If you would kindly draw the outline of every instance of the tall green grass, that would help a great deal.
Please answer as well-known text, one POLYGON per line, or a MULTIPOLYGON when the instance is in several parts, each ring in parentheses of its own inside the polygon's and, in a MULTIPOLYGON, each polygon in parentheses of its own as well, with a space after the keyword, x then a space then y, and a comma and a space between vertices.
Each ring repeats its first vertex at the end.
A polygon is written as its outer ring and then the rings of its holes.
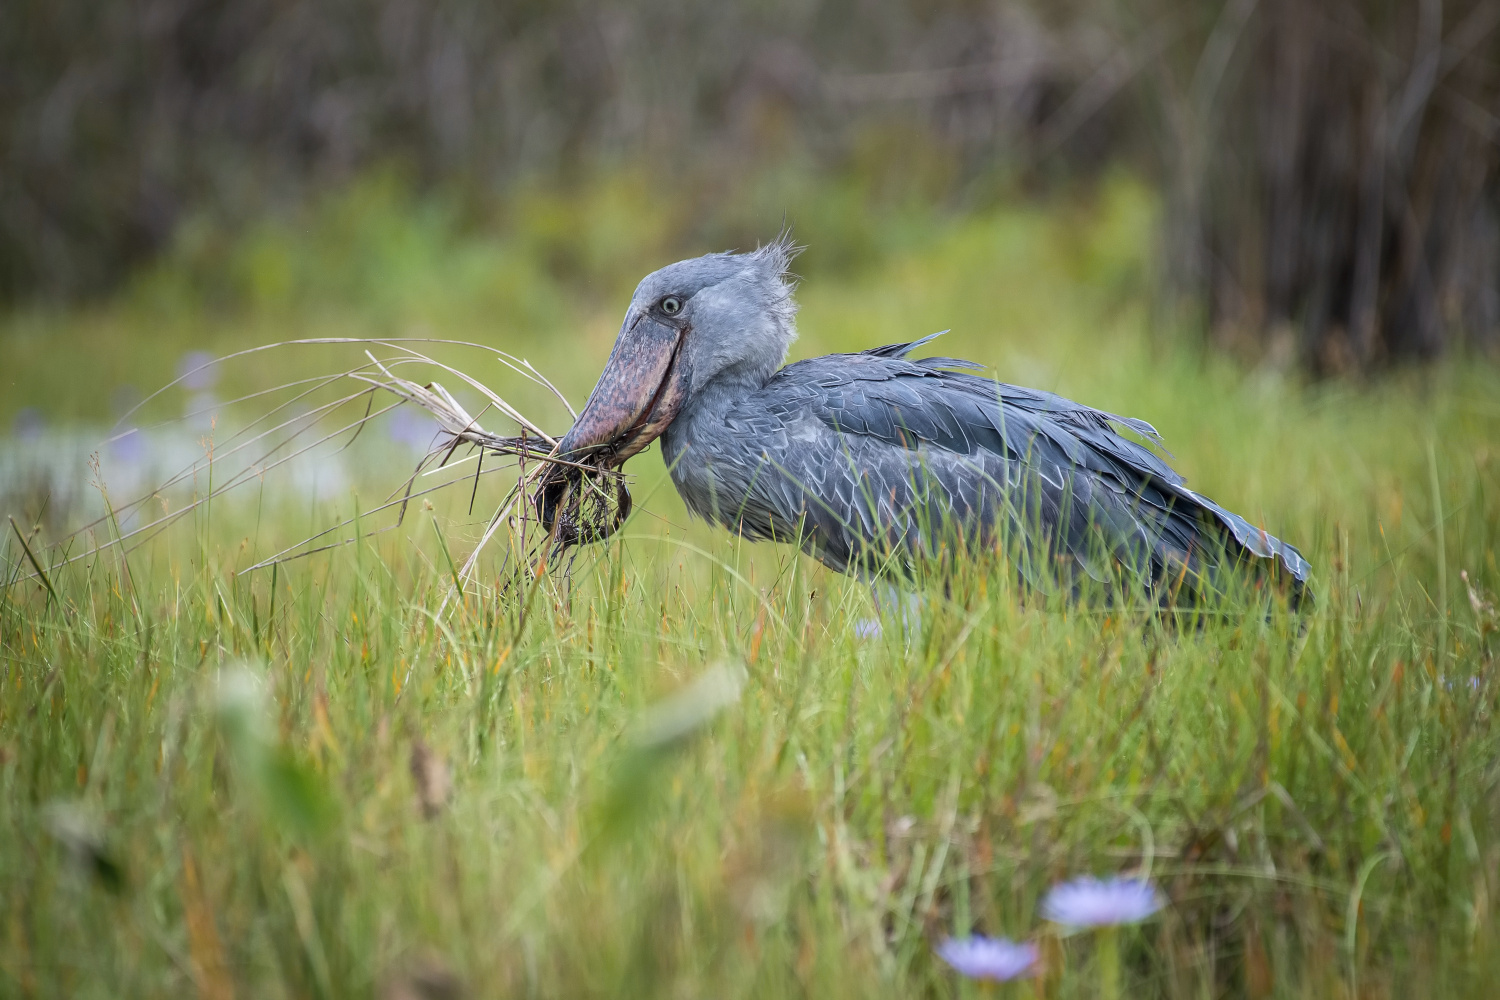
MULTIPOLYGON (((1303 385, 1273 369, 1246 371, 1186 349, 1148 308, 1151 201, 1129 181, 1044 206, 995 208, 960 218, 900 216, 863 264, 821 268, 810 250, 798 355, 889 343, 952 327, 942 351, 995 364, 998 375, 1154 421, 1195 487, 1301 547, 1315 565, 1317 602, 1300 620, 1280 608, 1172 631, 1142 609, 1080 607, 1019 593, 1004 570, 976 563, 925 589, 920 623, 859 640, 853 622, 877 614, 867 590, 781 547, 745 545, 687 520, 654 454, 632 462, 639 510, 620 538, 581 554, 568 588, 557 574, 507 594, 495 563, 464 604, 436 613, 486 510, 458 496, 412 513, 403 532, 263 573, 236 573, 304 530, 309 511, 274 491, 200 511, 196 523, 150 548, 52 568, 53 597, 33 579, 11 584, 0 605, 0 994, 23 996, 964 996, 980 994, 932 957, 934 941, 974 931, 1042 941, 1047 997, 1097 996, 1094 941, 1042 925, 1036 901, 1054 882, 1083 873, 1149 876, 1171 899, 1163 914, 1120 938, 1128 996, 1488 996, 1499 968, 1500 822, 1495 593, 1500 592, 1500 372, 1466 359, 1372 384, 1303 385)), ((315 331, 386 333, 395 321, 517 349, 581 399, 606 354, 629 278, 664 257, 584 280, 536 262, 523 226, 421 239, 423 217, 396 201, 374 222, 423 250, 368 271, 392 298, 371 312, 358 289, 316 277, 280 298, 202 301, 184 263, 87 315, 11 316, 0 338, 21 384, 48 384, 61 351, 98 384, 92 398, 59 396, 57 410, 90 416, 110 363, 144 386, 169 379, 176 349, 206 341, 221 349, 315 331), (515 310, 473 288, 521 287, 515 310), (476 258, 471 280, 448 262, 476 258)), ((315 263, 332 222, 306 237, 257 235, 225 252, 256 256, 259 239, 315 263)), ((28 575, 13 535, 5 550, 7 580, 28 575)), ((357 273, 346 246, 329 266, 357 273)), ((250 368, 247 383, 285 373, 250 368)))

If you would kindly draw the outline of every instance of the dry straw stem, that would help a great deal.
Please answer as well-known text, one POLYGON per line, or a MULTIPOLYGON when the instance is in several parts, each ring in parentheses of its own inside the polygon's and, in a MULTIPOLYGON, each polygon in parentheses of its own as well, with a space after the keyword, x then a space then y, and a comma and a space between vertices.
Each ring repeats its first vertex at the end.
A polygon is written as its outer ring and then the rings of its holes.
MULTIPOLYGON (((349 448, 369 422, 406 403, 420 407, 436 420, 441 430, 409 478, 374 508, 329 527, 239 572, 247 572, 338 547, 401 526, 410 501, 471 479, 467 473, 417 490, 418 479, 450 470, 470 457, 477 459, 473 488, 476 494, 478 478, 513 466, 519 470, 517 482, 501 501, 478 545, 466 558, 455 582, 465 588, 483 551, 504 523, 513 525, 529 572, 539 572, 559 553, 580 541, 601 539, 615 532, 630 506, 622 474, 596 463, 571 461, 556 455, 557 439, 478 379, 412 345, 462 347, 483 350, 508 368, 551 392, 575 418, 577 412, 552 382, 527 361, 488 346, 465 341, 428 338, 314 338, 278 342, 230 354, 189 371, 146 398, 119 421, 110 442, 132 432, 120 428, 138 409, 203 369, 268 351, 307 346, 356 345, 363 347, 366 363, 328 375, 294 380, 239 396, 225 405, 286 397, 223 439, 208 442, 203 456, 143 495, 114 509, 115 518, 131 517, 170 490, 205 480, 211 487, 187 503, 135 527, 100 542, 94 533, 109 522, 106 514, 51 544, 54 570, 117 546, 128 553, 147 543, 181 519, 232 490, 263 479, 294 460, 338 442, 336 452, 349 448), (551 530, 526 530, 536 517, 533 496, 548 469, 556 470, 571 487, 551 530), (396 373, 411 365, 435 368, 458 379, 486 400, 480 415, 471 414, 439 381, 418 382, 396 373), (478 419, 492 411, 520 426, 519 436, 503 436, 485 429, 478 419), (302 410, 305 399, 341 383, 360 383, 360 387, 302 410), (352 535, 344 532, 364 520, 394 510, 394 524, 352 535), (219 483, 208 474, 230 462, 240 466, 219 483), (466 446, 472 455, 452 462, 459 447, 466 446), (394 352, 392 357, 377 359, 372 347, 394 352), (363 410, 350 420, 345 411, 363 403, 363 410), (381 395, 395 397, 388 405, 375 406, 381 395), (505 461, 486 465, 485 456, 499 456, 505 461), (89 543, 80 553, 70 551, 83 539, 89 543)), ((48 580, 40 561, 33 557, 32 572, 16 580, 48 580)))

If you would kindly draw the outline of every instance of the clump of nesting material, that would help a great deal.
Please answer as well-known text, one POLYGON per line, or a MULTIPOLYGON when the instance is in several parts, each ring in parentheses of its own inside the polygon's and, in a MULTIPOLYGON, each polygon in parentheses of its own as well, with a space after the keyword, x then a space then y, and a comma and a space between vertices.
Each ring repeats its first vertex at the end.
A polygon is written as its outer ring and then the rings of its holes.
MULTIPOLYGON (((603 458, 572 460, 557 455, 555 439, 545 435, 502 436, 487 432, 440 383, 420 384, 393 374, 371 355, 371 361, 383 377, 362 374, 354 376, 423 408, 437 420, 448 440, 445 446, 448 456, 465 443, 491 454, 517 458, 522 464, 522 476, 511 496, 527 495, 530 502, 520 508, 520 517, 530 517, 535 510, 543 523, 553 525, 548 533, 557 550, 606 539, 622 525, 630 512, 632 500, 622 473, 603 464, 603 458), (524 470, 527 461, 535 462, 530 471, 524 470)), ((504 409, 525 428, 532 425, 506 403, 504 409)), ((500 401, 492 395, 492 405, 500 401)), ((507 503, 500 509, 510 511, 507 503)))

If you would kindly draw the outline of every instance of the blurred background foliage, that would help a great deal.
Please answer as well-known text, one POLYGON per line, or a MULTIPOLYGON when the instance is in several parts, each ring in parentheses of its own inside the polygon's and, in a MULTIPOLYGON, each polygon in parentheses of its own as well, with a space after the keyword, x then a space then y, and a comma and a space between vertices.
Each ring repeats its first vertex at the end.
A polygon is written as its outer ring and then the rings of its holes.
POLYGON ((919 235, 935 208, 952 216, 1084 185, 1127 170, 1159 198, 1162 301, 1216 343, 1244 357, 1329 375, 1496 344, 1500 337, 1499 4, 1490 0, 1068 0, 1064 1, 757 0, 693 5, 647 0, 610 4, 388 0, 120 0, 17 0, 0 7, 0 293, 11 303, 72 302, 127 286, 156 301, 226 309, 345 298, 383 315, 409 290, 386 276, 443 246, 429 298, 487 302, 543 323, 553 296, 600 300, 673 254, 755 243, 786 218, 813 247, 803 269, 855 269, 919 235))

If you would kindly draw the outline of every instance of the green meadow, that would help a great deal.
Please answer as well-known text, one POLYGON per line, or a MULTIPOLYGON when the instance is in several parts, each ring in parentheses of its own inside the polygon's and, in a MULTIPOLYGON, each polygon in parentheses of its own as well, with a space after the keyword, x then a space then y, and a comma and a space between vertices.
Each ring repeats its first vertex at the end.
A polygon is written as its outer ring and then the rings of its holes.
MULTIPOLYGON (((101 440, 123 406, 175 378, 180 355, 310 337, 428 337, 481 342, 530 359, 578 407, 601 369, 635 280, 674 258, 770 238, 784 213, 804 243, 797 357, 905 341, 947 328, 935 352, 983 361, 997 376, 1153 422, 1193 487, 1301 548, 1314 567, 1312 607, 1252 606, 1172 628, 1144 606, 1080 606, 1021 592, 1003 567, 975 564, 921 585, 920 619, 861 639, 855 623, 880 615, 867 589, 780 545, 750 545, 688 520, 654 450, 628 464, 637 509, 619 537, 580 552, 570 572, 517 579, 497 542, 462 600, 444 599, 508 485, 500 475, 414 501, 401 528, 270 569, 247 568, 307 534, 374 508, 409 475, 416 454, 375 434, 342 492, 308 500, 274 476, 213 500, 148 545, 87 555, 116 525, 64 543, 88 504, 62 510, 20 478, 2 484, 0 529, 0 997, 1086 997, 1118 995, 1183 998, 1491 996, 1500 970, 1500 565, 1500 367, 1471 356, 1362 381, 1307 382, 1277 356, 1242 360, 1215 351, 1156 296, 1156 207, 1148 188, 1125 176, 1027 201, 1002 194, 942 210, 847 183, 786 177, 752 184, 709 223, 627 172, 564 191, 540 183, 481 213, 459 198, 416 197, 396 178, 377 174, 304 212, 229 236, 207 222, 186 227, 177 249, 107 301, 64 309, 33 305, 0 317, 0 427, 26 418, 101 440), (1108 939, 1045 923, 1037 907, 1048 887, 1079 875, 1149 878, 1168 901, 1161 913, 1108 939), (935 943, 972 932, 1038 942, 1045 970, 1034 980, 1000 986, 965 981, 933 954, 935 943)), ((332 348, 285 349, 228 364, 216 391, 226 399, 330 368, 332 348)), ((479 354, 454 349, 453 362, 559 433, 569 421, 563 405, 479 354)), ((151 399, 132 421, 179 417, 183 390, 151 399)), ((253 402, 224 409, 202 446, 254 415, 253 402)))

